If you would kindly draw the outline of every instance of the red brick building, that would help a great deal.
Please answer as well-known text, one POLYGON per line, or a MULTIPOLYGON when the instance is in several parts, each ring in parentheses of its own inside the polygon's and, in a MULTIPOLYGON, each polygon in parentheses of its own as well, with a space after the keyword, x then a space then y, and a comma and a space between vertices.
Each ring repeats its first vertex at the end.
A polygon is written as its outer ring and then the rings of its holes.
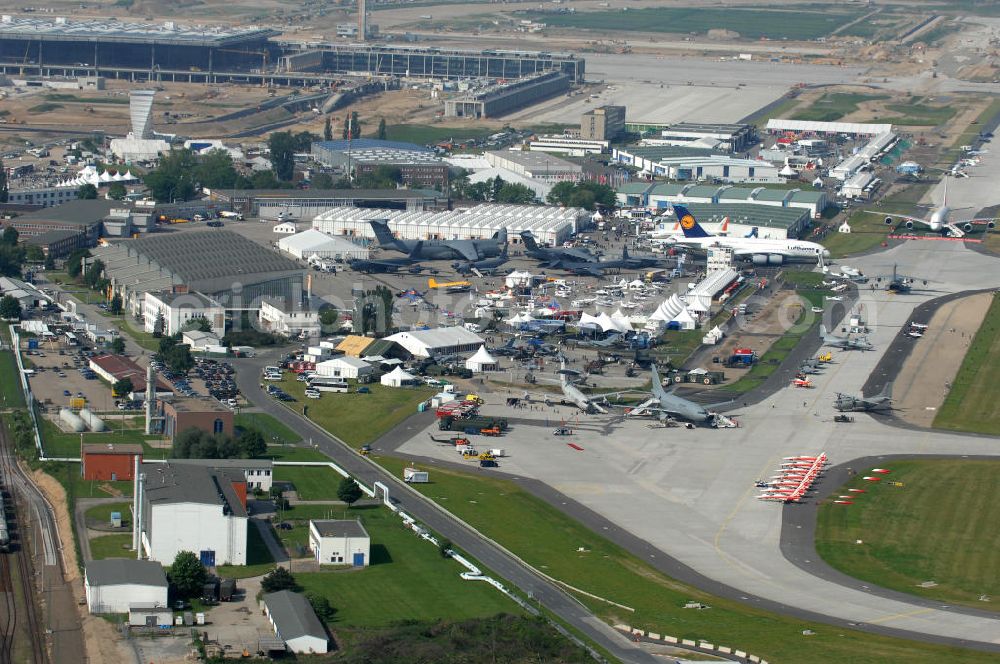
POLYGON ((117 481, 130 481, 134 479, 134 466, 136 458, 142 463, 143 449, 140 444, 84 444, 81 452, 83 479, 88 480, 117 481))
POLYGON ((172 439, 178 434, 190 428, 195 428, 211 434, 224 434, 230 436, 234 435, 234 413, 213 399, 178 399, 172 402, 163 401, 164 434, 172 439))

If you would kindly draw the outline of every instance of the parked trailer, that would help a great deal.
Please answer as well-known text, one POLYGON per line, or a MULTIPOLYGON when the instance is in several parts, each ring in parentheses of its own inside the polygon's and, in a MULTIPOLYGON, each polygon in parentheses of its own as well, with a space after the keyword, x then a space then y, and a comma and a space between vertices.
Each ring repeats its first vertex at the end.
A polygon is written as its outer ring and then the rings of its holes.
POLYGON ((477 434, 483 429, 487 429, 497 427, 502 431, 508 429, 508 423, 506 418, 483 416, 478 416, 467 418, 457 418, 449 416, 439 419, 439 429, 447 431, 468 431, 471 429, 473 433, 477 434))
POLYGON ((429 482, 429 474, 427 471, 423 471, 413 468, 405 468, 403 474, 404 481, 408 483, 425 483, 429 482))

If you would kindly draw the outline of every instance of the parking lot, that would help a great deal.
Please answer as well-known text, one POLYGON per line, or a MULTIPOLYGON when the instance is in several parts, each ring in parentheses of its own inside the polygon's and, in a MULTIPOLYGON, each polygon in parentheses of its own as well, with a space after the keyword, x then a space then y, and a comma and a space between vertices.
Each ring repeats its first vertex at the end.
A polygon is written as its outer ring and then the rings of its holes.
POLYGON ((57 408, 69 405, 70 398, 81 397, 85 398, 89 406, 98 411, 115 411, 115 406, 109 386, 88 370, 88 357, 81 354, 86 351, 68 346, 64 341, 42 342, 37 350, 22 349, 24 359, 36 373, 29 378, 35 397, 47 407, 57 408), (94 376, 88 379, 84 376, 94 376))

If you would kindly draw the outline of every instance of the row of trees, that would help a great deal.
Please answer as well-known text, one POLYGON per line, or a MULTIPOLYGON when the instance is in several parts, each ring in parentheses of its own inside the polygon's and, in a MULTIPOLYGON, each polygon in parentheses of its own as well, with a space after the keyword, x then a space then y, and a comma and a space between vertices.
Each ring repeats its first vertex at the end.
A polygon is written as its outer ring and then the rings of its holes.
POLYGON ((450 180, 452 196, 459 199, 477 201, 512 204, 531 204, 537 202, 536 193, 529 187, 522 184, 505 181, 499 176, 481 182, 471 183, 468 174, 463 168, 450 180))
POLYGON ((232 437, 222 434, 211 434, 199 429, 191 428, 179 433, 174 437, 172 457, 182 459, 212 459, 257 458, 267 453, 267 446, 261 431, 251 428, 243 429, 238 436, 232 437))

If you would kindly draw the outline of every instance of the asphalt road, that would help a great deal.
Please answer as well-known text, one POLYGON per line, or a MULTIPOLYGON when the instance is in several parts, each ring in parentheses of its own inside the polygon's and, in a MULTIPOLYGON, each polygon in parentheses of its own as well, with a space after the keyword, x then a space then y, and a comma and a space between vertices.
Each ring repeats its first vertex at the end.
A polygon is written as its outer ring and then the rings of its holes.
POLYGON ((437 533, 449 539, 459 548, 467 552, 494 573, 532 596, 543 606, 606 650, 616 659, 623 662, 652 663, 660 660, 635 645, 595 616, 584 606, 554 584, 543 578, 498 545, 488 540, 432 502, 411 489, 399 480, 320 428, 304 417, 268 397, 260 387, 260 371, 272 358, 260 354, 254 359, 233 360, 237 383, 242 393, 262 411, 271 415, 311 442, 341 467, 363 483, 370 486, 378 480, 391 487, 392 496, 397 506, 437 533))

